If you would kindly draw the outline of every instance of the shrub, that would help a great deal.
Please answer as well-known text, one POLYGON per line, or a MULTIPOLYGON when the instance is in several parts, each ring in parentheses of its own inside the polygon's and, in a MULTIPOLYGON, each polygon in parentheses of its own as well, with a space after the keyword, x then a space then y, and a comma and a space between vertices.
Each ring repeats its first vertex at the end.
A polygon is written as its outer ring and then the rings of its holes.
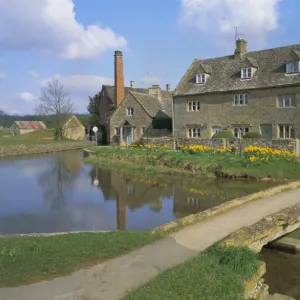
POLYGON ((262 137, 262 135, 258 132, 250 132, 246 133, 244 136, 243 134, 243 138, 248 139, 246 138, 251 139, 261 139, 262 137))
POLYGON ((234 137, 232 131, 228 130, 221 130, 223 131, 216 132, 213 136, 212 138, 218 138, 233 139, 234 137))

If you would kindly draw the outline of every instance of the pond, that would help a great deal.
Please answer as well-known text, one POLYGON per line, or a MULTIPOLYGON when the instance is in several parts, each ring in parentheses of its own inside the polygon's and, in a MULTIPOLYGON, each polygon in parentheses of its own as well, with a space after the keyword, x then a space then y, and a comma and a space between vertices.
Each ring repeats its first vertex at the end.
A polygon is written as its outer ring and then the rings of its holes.
POLYGON ((185 177, 174 177, 165 175, 160 177, 146 177, 139 174, 124 170, 110 170, 84 163, 82 159, 82 151, 69 151, 60 153, 0 159, 0 188, 1 192, 0 203, 0 234, 61 232, 93 230, 143 230, 163 224, 193 213, 199 212, 232 199, 271 187, 274 183, 250 181, 229 181, 213 179, 200 179, 196 180, 185 177))

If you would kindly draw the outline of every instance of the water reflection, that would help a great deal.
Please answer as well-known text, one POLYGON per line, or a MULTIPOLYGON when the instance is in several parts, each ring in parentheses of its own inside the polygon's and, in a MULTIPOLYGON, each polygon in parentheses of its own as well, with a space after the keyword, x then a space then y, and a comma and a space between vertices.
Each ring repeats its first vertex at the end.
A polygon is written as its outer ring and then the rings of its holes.
POLYGON ((159 177, 143 177, 139 174, 124 172, 123 170, 113 171, 82 163, 82 151, 71 151, 47 155, 13 158, 0 160, 0 188, 3 192, 0 199, 0 233, 58 232, 63 231, 90 230, 107 230, 111 229, 128 230, 141 230, 160 225, 180 217, 201 211, 226 201, 270 186, 270 183, 263 183, 238 181, 238 182, 207 179, 195 181, 187 178, 163 176, 159 177))

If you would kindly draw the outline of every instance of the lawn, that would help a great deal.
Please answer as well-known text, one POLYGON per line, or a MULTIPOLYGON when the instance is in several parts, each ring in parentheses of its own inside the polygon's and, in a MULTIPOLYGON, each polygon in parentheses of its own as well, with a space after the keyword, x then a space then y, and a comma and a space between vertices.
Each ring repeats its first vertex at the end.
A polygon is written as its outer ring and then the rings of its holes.
POLYGON ((131 251, 136 248, 149 244, 163 237, 163 233, 157 233, 153 234, 148 231, 136 231, 132 232, 128 231, 115 231, 104 233, 78 233, 63 235, 44 237, 20 237, 0 238, 0 268, 1 272, 0 279, 0 287, 14 286, 23 284, 27 284, 64 275, 81 268, 92 266, 103 261, 116 257, 131 251))
POLYGON ((158 150, 136 149, 130 149, 114 147, 90 148, 96 151, 97 158, 89 160, 93 162, 99 162, 103 165, 110 166, 118 165, 130 168, 143 170, 149 173, 186 173, 193 176, 204 177, 226 177, 249 178, 299 179, 300 177, 300 164, 298 159, 288 154, 273 154, 266 157, 269 159, 260 158, 260 151, 255 151, 240 155, 237 153, 205 151, 197 151, 193 152, 183 151, 158 150))
POLYGON ((161 273, 151 281, 130 293, 122 300, 163 300, 167 299, 178 300, 186 299, 193 300, 233 300, 244 299, 245 286, 245 282, 253 277, 257 271, 259 266, 259 255, 253 252, 248 248, 242 247, 221 248, 217 246, 213 246, 201 254, 179 265, 165 271, 161 273))
POLYGON ((19 145, 19 144, 30 145, 50 144, 55 143, 68 142, 66 141, 60 141, 54 140, 54 129, 48 129, 44 130, 40 130, 25 134, 16 136, 13 136, 8 132, 4 130, 5 134, 1 135, 1 130, 0 133, 0 146, 19 145))

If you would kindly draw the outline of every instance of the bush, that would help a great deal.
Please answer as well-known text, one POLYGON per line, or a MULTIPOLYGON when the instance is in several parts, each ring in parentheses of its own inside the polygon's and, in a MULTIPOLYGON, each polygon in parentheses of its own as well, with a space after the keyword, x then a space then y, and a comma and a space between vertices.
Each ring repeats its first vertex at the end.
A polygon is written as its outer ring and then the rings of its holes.
POLYGON ((223 131, 216 132, 213 136, 212 138, 218 138, 233 139, 234 137, 232 131, 228 130, 221 130, 223 131))
POLYGON ((262 135, 258 132, 250 132, 246 133, 244 136, 243 134, 243 138, 248 139, 246 138, 251 139, 261 139, 262 137, 262 135))

